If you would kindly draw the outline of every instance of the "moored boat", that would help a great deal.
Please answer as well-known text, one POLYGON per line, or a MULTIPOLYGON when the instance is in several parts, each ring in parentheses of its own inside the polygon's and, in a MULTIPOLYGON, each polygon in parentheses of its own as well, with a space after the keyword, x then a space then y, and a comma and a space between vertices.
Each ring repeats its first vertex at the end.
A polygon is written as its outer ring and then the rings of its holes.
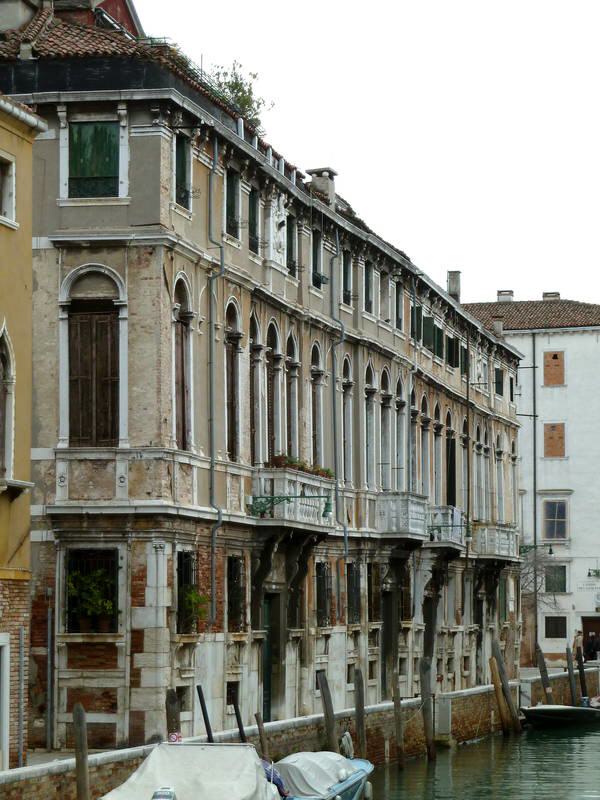
POLYGON ((279 773, 290 796, 299 800, 333 800, 338 798, 342 800, 359 800, 363 797, 370 798, 371 788, 368 778, 373 770, 373 764, 366 760, 354 758, 350 759, 333 752, 321 751, 317 752, 302 752, 291 755, 276 763, 275 767, 279 773))
POLYGON ((559 727, 565 725, 600 724, 600 708, 561 705, 539 704, 540 705, 520 708, 527 722, 537 727, 559 727))

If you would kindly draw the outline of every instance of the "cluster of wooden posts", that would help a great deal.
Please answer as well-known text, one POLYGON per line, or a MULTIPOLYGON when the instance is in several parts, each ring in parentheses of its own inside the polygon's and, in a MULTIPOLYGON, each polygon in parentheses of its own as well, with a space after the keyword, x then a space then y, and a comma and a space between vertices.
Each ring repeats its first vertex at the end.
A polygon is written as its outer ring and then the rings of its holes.
MULTIPOLYGON (((546 704, 554 704, 553 694, 543 653, 538 644, 536 647, 536 655, 543 688, 543 699, 546 704)), ((571 648, 567 646, 566 651, 566 655, 571 701, 572 706, 578 706, 577 698, 576 683, 574 667, 573 654, 571 648)), ((581 697, 588 697, 583 654, 581 647, 577 647, 576 654, 581 693, 581 697)))

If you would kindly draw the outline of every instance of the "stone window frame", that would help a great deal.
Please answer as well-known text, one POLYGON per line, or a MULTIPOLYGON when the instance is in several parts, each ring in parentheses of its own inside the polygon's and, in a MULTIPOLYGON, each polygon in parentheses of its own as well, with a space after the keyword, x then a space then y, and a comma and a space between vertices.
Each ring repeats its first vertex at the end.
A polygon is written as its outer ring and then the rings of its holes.
POLYGON ((116 205, 129 204, 129 164, 130 160, 129 127, 127 104, 122 102, 117 104, 115 111, 93 112, 69 112, 66 104, 58 104, 57 111, 59 126, 59 178, 58 205, 63 206, 77 206, 116 205), (119 122, 119 174, 118 195, 114 197, 80 198, 70 198, 69 193, 69 122, 101 122, 103 121, 119 122))
POLYGON ((13 229, 19 229, 19 224, 16 218, 16 159, 14 155, 6 151, 0 149, 0 166, 7 167, 5 175, 0 174, 0 224, 13 229), (6 210, 8 213, 1 213, 6 210))
POLYGON ((61 449, 69 448, 70 425, 69 420, 69 310, 72 288, 79 279, 90 273, 97 272, 106 276, 114 282, 118 291, 118 299, 113 301, 118 310, 119 318, 119 407, 118 448, 129 448, 128 422, 128 301, 126 288, 123 278, 112 268, 99 263, 86 263, 73 269, 65 276, 60 287, 58 300, 59 306, 59 435, 57 447, 61 449))

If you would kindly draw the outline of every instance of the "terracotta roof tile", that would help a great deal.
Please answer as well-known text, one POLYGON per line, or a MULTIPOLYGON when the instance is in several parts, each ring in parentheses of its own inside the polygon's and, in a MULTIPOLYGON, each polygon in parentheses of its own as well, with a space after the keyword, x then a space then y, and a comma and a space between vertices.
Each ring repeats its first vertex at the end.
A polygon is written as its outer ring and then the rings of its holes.
POLYGON ((463 304, 463 308, 469 313, 481 321, 487 328, 492 329, 493 317, 502 317, 504 330, 530 330, 596 326, 600 326, 600 305, 565 299, 560 300, 514 301, 463 304))

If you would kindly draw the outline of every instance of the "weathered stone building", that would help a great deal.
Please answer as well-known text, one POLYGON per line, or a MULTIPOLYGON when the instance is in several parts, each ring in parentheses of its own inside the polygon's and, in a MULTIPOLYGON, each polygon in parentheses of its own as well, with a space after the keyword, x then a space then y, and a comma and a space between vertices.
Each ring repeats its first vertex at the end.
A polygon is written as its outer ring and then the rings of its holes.
POLYGON ((26 713, 30 599, 30 517, 29 513, 30 463, 31 372, 31 313, 32 261, 31 248, 33 139, 46 128, 44 122, 25 107, 0 94, 0 770, 22 763, 27 747, 26 713))
POLYGON ((374 234, 335 191, 334 170, 309 170, 310 180, 257 135, 182 56, 164 43, 130 36, 107 11, 82 25, 67 19, 69 2, 42 10, 0 42, 0 87, 38 108, 50 128, 36 143, 36 186, 34 328, 34 521, 35 585, 32 642, 37 675, 31 738, 42 743, 49 700, 54 746, 69 743, 71 705, 83 700, 94 746, 141 742, 164 733, 165 689, 175 686, 181 698, 184 734, 203 730, 194 686, 203 684, 215 728, 234 725, 232 702, 237 695, 246 721, 259 709, 268 720, 304 714, 318 708, 317 671, 326 671, 337 708, 353 705, 355 669, 363 670, 369 703, 390 696, 393 670, 398 670, 404 696, 419 694, 418 658, 429 650, 441 689, 461 688, 485 681, 492 633, 504 640, 510 665, 518 662, 518 539, 514 498, 517 424, 512 394, 518 353, 462 310, 455 286, 449 295, 415 267, 407 256, 374 234), (46 641, 47 603, 57 612, 53 640, 46 641), (52 658, 53 686, 44 684, 48 651, 52 658))

